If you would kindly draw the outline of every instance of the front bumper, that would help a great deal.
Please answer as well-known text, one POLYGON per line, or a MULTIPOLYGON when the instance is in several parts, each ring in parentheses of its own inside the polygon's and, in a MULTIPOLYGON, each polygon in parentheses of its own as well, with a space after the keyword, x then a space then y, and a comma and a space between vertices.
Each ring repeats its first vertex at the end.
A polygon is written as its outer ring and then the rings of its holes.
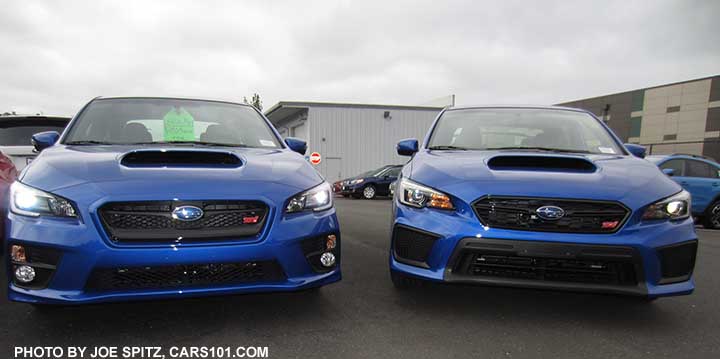
MULTIPOLYGON (((18 244, 32 248, 42 248, 59 253, 59 259, 46 284, 36 288, 13 282, 10 259, 6 260, 9 286, 8 295, 10 300, 30 303, 71 304, 150 299, 176 298, 256 292, 300 290, 329 284, 341 280, 339 224, 334 209, 317 213, 309 212, 285 216, 272 210, 265 228, 256 240, 228 240, 212 242, 182 243, 159 245, 118 246, 110 242, 98 222, 87 220, 79 222, 48 218, 32 218, 10 214, 6 222, 7 247, 18 244), (220 264, 255 263, 277 263, 280 275, 257 277, 247 281, 223 281, 213 282, 181 279, 175 272, 172 278, 178 284, 152 287, 133 287, 111 288, 94 285, 91 280, 98 271, 107 270, 123 273, 145 270, 155 281, 158 277, 149 271, 157 269, 177 269, 191 269, 207 274, 217 269, 220 264), (331 234, 336 235, 338 244, 333 252, 336 256, 336 265, 328 270, 310 261, 317 260, 312 243, 331 234)), ((148 276, 141 273, 146 281, 148 276)))
POLYGON ((697 239, 692 219, 675 222, 642 223, 631 218, 620 231, 613 234, 577 234, 520 231, 483 227, 471 208, 458 208, 456 212, 410 208, 394 201, 395 216, 390 259, 391 270, 427 280, 446 282, 609 293, 654 297, 689 294, 695 289, 692 275, 697 239), (661 255, 661 250, 686 243, 693 252, 688 275, 673 275, 666 258, 661 255), (404 237, 409 230, 411 239, 398 240, 398 232, 404 237))
POLYGON ((363 189, 362 185, 343 185, 341 186, 333 189, 335 194, 342 195, 357 195, 362 194, 363 189))

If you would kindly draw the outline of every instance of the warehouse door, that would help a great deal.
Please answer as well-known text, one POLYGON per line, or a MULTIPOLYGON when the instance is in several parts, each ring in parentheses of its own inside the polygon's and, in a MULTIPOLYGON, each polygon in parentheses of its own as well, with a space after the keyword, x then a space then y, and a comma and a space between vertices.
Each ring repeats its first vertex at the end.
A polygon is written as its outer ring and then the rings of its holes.
POLYGON ((327 157, 322 161, 325 165, 325 171, 324 175, 327 182, 332 183, 341 179, 342 179, 341 166, 341 157, 327 157))

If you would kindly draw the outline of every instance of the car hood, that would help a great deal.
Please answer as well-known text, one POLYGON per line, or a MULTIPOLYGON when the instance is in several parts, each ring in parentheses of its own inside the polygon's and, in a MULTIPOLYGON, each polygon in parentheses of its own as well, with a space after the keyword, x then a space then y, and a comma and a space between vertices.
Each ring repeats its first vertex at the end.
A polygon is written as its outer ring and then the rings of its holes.
POLYGON ((168 147, 108 146, 67 146, 57 145, 44 150, 23 173, 21 180, 25 184, 62 195, 66 193, 94 193, 98 195, 126 196, 146 194, 153 197, 200 197, 206 195, 214 197, 225 195, 267 195, 271 193, 285 197, 322 183, 322 177, 302 156, 289 150, 273 149, 200 147, 172 146, 168 147), (215 166, 210 163, 190 165, 145 164, 138 166, 127 165, 127 154, 138 153, 172 153, 178 151, 188 151, 201 155, 222 155, 237 156, 239 164, 231 166, 215 166))
POLYGON ((494 195, 605 200, 619 201, 632 208, 643 206, 681 191, 681 187, 671 180, 650 162, 631 156, 558 154, 537 152, 495 151, 422 151, 417 153, 406 170, 412 180, 451 194, 469 203, 485 195, 494 195))

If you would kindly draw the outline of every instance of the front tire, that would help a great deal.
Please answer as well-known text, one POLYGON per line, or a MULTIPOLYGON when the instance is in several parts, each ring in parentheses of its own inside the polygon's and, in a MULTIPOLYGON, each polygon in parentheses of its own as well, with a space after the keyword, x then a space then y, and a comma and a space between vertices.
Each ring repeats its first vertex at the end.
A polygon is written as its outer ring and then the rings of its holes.
POLYGON ((374 186, 372 185, 368 185, 363 189, 363 193, 362 194, 365 199, 371 199, 375 198, 376 194, 376 190, 374 186))
POLYGON ((703 226, 708 229, 720 229, 720 200, 719 200, 712 203, 706 210, 703 216, 702 221, 703 226))

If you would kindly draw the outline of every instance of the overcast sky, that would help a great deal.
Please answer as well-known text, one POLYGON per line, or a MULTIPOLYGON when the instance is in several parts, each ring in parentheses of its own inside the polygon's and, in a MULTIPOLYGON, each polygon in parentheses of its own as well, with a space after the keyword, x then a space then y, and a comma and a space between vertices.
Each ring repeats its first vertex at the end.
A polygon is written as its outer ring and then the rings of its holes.
POLYGON ((548 104, 720 74, 720 1, 496 1, 286 1, 64 1, 0 0, 0 112, 9 111, 72 115, 87 101, 98 95, 186 95, 239 100, 258 91, 266 109, 281 100, 301 100, 399 104, 420 104, 441 96, 456 94, 458 104, 507 103, 531 103, 548 104))

